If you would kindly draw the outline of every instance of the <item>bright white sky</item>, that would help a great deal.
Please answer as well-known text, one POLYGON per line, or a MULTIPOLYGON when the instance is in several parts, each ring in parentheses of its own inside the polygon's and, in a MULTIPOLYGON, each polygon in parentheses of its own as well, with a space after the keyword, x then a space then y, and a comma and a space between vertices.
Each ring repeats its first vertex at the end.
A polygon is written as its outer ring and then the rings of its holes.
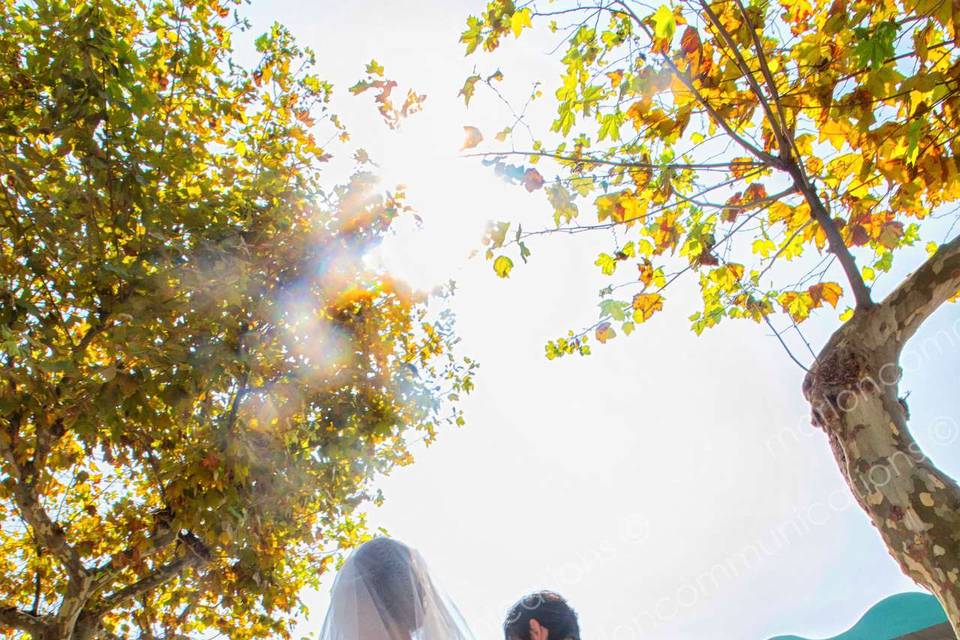
MULTIPOLYGON (((443 432, 434 447, 418 452, 417 463, 380 482, 388 502, 369 519, 422 552, 481 639, 497 639, 505 608, 526 591, 548 587, 563 593, 579 611, 584 639, 597 640, 740 638, 760 640, 786 632, 825 637, 847 629, 867 607, 886 595, 914 588, 887 555, 866 517, 853 505, 824 438, 810 427, 800 388, 802 374, 763 326, 732 322, 699 338, 686 329, 694 300, 676 288, 666 310, 628 339, 619 339, 588 357, 546 361, 544 341, 594 321, 600 280, 591 266, 603 238, 555 238, 532 244, 532 263, 518 266, 508 281, 497 279, 482 256, 469 260, 488 219, 527 221, 527 228, 542 227, 551 219, 545 197, 502 182, 476 160, 459 158, 463 124, 478 125, 489 138, 509 121, 503 107, 480 87, 468 112, 456 93, 475 65, 484 75, 502 67, 509 95, 520 102, 536 77, 552 92, 557 75, 546 34, 509 43, 496 57, 465 57, 457 40, 467 13, 481 9, 480 0, 354 1, 258 0, 249 11, 259 32, 277 19, 318 52, 320 73, 339 87, 337 104, 358 143, 380 164, 385 185, 403 181, 425 225, 419 232, 403 232, 384 249, 383 259, 393 269, 420 286, 455 278, 459 290, 454 302, 464 352, 481 360, 477 391, 466 401, 467 427, 443 432), (386 66, 388 76, 429 96, 424 110, 393 134, 380 123, 370 97, 352 98, 344 90, 363 75, 363 63, 374 57, 386 66)), ((953 308, 942 311, 916 340, 905 365, 915 434, 932 458, 956 477, 960 476, 955 362, 960 344, 960 313, 953 308)), ((318 631, 326 606, 326 592, 305 596, 312 614, 299 631, 306 636, 318 631)), ((837 318, 830 313, 805 327, 811 342, 821 345, 837 318)), ((919 254, 900 261, 902 270, 919 263, 919 254)))

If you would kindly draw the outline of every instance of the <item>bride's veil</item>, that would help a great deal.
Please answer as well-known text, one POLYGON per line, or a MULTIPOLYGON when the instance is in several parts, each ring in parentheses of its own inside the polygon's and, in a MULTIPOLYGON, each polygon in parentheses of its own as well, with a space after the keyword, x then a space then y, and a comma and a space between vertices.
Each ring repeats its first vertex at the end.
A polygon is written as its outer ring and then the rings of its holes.
POLYGON ((438 588, 420 554, 402 543, 389 538, 375 538, 354 550, 342 567, 335 579, 331 593, 331 602, 318 640, 473 640, 473 636, 456 607, 438 588))

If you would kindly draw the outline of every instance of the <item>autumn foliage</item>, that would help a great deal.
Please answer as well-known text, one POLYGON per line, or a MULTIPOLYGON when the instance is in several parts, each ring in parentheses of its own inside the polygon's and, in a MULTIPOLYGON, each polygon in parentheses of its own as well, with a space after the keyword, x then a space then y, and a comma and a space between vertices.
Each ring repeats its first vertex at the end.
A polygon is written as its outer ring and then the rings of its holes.
MULTIPOLYGON (((956 3, 937 0, 675 0, 650 5, 627 0, 542 3, 493 0, 468 20, 460 39, 468 53, 493 51, 541 26, 539 36, 554 42, 563 73, 555 84, 534 86, 526 105, 496 138, 500 144, 478 148, 487 163, 511 180, 532 170, 544 176, 542 187, 555 216, 541 228, 495 222, 486 238, 487 254, 498 276, 508 277, 518 257, 529 260, 533 238, 596 232, 605 246, 592 265, 611 282, 601 290, 597 322, 546 344, 547 357, 589 353, 591 337, 604 344, 650 320, 671 303, 677 280, 690 277, 699 292, 688 320, 698 334, 729 317, 763 323, 782 340, 786 329, 802 336, 802 323, 816 311, 837 309, 839 328, 819 351, 799 340, 809 354, 787 352, 807 372, 803 392, 811 406, 812 421, 828 438, 841 473, 903 571, 938 597, 960 634, 960 487, 928 459, 909 433, 907 403, 898 395, 899 353, 924 321, 960 291, 960 238, 954 204, 960 197, 960 12, 956 3), (924 243, 929 258, 899 282, 883 282, 886 298, 876 300, 872 287, 913 244, 924 243), (534 126, 545 111, 553 121, 547 129, 534 126), (534 116, 537 103, 548 107, 534 116)), ((469 98, 480 84, 469 77, 462 93, 469 98)))
MULTIPOLYGON (((0 633, 39 638, 186 637, 209 631, 235 639, 288 636, 301 588, 315 584, 341 548, 357 543, 365 531, 353 508, 370 498, 370 479, 410 460, 409 441, 434 438, 441 424, 462 421, 446 400, 470 389, 472 365, 452 359, 449 317, 427 310, 424 297, 364 266, 362 256, 406 210, 402 191, 383 193, 362 166, 343 186, 323 184, 320 169, 332 153, 317 140, 347 139, 343 123, 328 108, 332 87, 313 72, 314 58, 279 25, 255 40, 258 62, 247 69, 234 58, 231 40, 245 33, 237 2, 172 0, 147 3, 113 0, 16 2, 0 1, 0 493, 0 633)), ((393 126, 423 100, 415 94, 394 108, 381 66, 367 67, 383 115, 393 126)))
MULTIPOLYGON (((542 138, 526 140, 516 122, 508 128, 511 151, 489 150, 490 161, 505 167, 510 156, 549 166, 558 179, 543 183, 560 231, 611 230, 615 239, 609 250, 599 255, 595 266, 627 289, 664 298, 666 286, 683 272, 698 274, 703 305, 691 320, 698 332, 729 316, 761 320, 781 310, 800 323, 815 309, 838 306, 843 288, 849 289, 851 311, 874 279, 890 269, 898 249, 920 241, 922 224, 944 204, 960 198, 960 180, 955 158, 957 111, 953 8, 948 3, 850 2, 687 2, 663 5, 651 14, 632 2, 606 2, 576 10, 565 4, 544 8, 498 1, 470 20, 461 38, 468 52, 494 49, 538 20, 566 41, 564 72, 555 89, 555 119, 542 138), (832 248, 856 250, 860 265, 855 269, 845 253, 832 248)), ((602 313, 601 319, 627 332, 650 316, 646 307, 624 316, 602 313)), ((514 246, 523 252, 526 239, 539 228, 491 244, 491 253, 514 246)), ((561 350, 567 352, 582 344, 586 334, 581 332, 561 350)), ((631 303, 608 291, 605 296, 632 310, 631 303)), ((532 98, 545 100, 539 88, 532 98)))

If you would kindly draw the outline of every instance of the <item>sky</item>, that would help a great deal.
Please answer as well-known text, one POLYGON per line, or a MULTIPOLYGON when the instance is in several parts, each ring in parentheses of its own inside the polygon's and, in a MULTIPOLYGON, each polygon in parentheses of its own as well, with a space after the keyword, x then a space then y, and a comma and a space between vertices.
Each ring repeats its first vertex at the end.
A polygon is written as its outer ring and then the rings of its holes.
MULTIPOLYGON (((340 89, 334 101, 358 144, 376 161, 385 186, 402 182, 424 224, 403 226, 374 259, 421 288, 454 279, 458 290, 450 305, 457 314, 462 353, 481 360, 476 391, 463 403, 468 425, 443 431, 434 446, 416 451, 417 462, 376 483, 387 497, 384 506, 369 511, 369 522, 420 550, 479 638, 498 638, 505 609, 524 593, 546 587, 562 593, 578 611, 585 640, 764 638, 790 633, 822 638, 842 632, 881 597, 917 588, 901 574, 843 482, 823 435, 809 426, 809 410, 800 392, 802 373, 766 328, 747 322, 729 322, 698 337, 689 331, 686 316, 694 310, 689 282, 672 292, 666 309, 627 339, 620 338, 586 358, 545 359, 544 342, 596 320, 597 291, 604 285, 591 266, 603 239, 585 236, 545 239, 530 245, 533 259, 501 281, 476 250, 487 220, 522 220, 529 229, 549 223, 551 213, 545 197, 505 183, 477 161, 460 154, 464 125, 478 126, 490 137, 510 119, 504 104, 479 89, 468 111, 456 93, 475 66, 484 75, 502 67, 506 97, 520 103, 538 77, 552 93, 558 70, 549 35, 536 34, 505 46, 494 56, 465 58, 457 40, 467 15, 483 8, 477 0, 392 1, 256 0, 245 11, 260 32, 276 19, 318 53, 318 72, 340 89), (344 90, 363 75, 363 65, 373 57, 385 65, 388 76, 427 95, 424 112, 409 119, 398 132, 386 131, 369 99, 352 98, 344 90)), ((914 434, 931 458, 954 477, 960 476, 960 411, 955 364, 960 346, 960 310, 945 307, 915 337, 903 359, 914 434)), ((321 591, 303 596, 312 614, 298 628, 298 637, 316 633, 322 623, 331 575, 321 591)), ((818 346, 838 324, 835 314, 827 313, 803 326, 808 340, 818 346)), ((890 283, 921 261, 920 250, 900 258, 890 283)))

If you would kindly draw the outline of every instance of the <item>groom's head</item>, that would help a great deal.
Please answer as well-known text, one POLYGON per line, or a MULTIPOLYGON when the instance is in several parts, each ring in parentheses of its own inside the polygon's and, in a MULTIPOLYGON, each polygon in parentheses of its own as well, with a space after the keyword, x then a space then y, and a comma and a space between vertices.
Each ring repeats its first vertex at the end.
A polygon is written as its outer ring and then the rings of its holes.
POLYGON ((504 623, 505 640, 580 640, 580 635, 577 614, 559 594, 547 590, 525 596, 512 607, 504 623))

